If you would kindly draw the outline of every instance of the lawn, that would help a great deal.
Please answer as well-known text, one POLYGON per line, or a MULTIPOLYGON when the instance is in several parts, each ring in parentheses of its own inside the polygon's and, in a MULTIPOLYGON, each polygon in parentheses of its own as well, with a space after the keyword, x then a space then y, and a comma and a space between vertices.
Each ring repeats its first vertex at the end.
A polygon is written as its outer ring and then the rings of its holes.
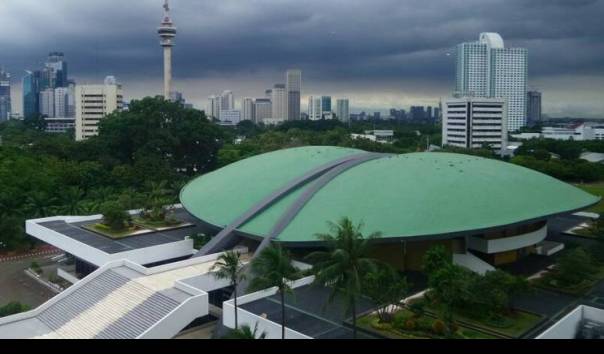
POLYGON ((183 222, 179 220, 169 221, 164 220, 162 221, 153 221, 145 219, 140 217, 133 218, 133 224, 140 226, 147 229, 158 230, 173 229, 191 225, 193 225, 189 223, 183 222))
MULTIPOLYGON (((576 186, 594 195, 599 196, 604 198, 604 182, 598 182, 600 183, 588 184, 577 184, 576 186)), ((604 214, 604 200, 599 203, 590 209, 588 211, 598 213, 600 214, 604 214)))
POLYGON ((121 231, 115 231, 103 224, 97 223, 97 224, 84 225, 82 228, 102 235, 116 240, 123 239, 129 237, 136 236, 144 234, 151 232, 151 230, 145 229, 139 226, 134 225, 121 231))
MULTIPOLYGON (((498 334, 502 336, 514 338, 519 338, 539 324, 543 319, 543 317, 539 315, 519 310, 516 310, 508 314, 502 314, 500 319, 497 321, 475 318, 459 311, 454 311, 453 316, 456 322, 457 322, 461 325, 466 325, 473 328, 484 329, 486 332, 498 334)), ((425 306, 426 312, 434 316, 439 312, 431 306, 425 306)))
POLYGON ((553 278, 547 274, 540 278, 533 281, 534 285, 543 289, 564 293, 575 296, 580 296, 585 295, 588 291, 592 289, 595 284, 604 279, 604 267, 601 266, 598 272, 593 275, 590 279, 585 279, 581 282, 573 286, 562 287, 556 285, 553 278))
MULTIPOLYGON (((370 332, 376 333, 384 337, 394 339, 442 339, 446 338, 444 335, 435 333, 432 329, 432 325, 436 319, 426 315, 419 317, 415 317, 413 313, 404 308, 395 314, 395 318, 392 323, 380 323, 377 315, 367 315, 358 319, 357 324, 360 328, 364 329, 370 332), (415 325, 415 329, 406 328, 405 323, 410 319, 415 325)), ((460 325, 458 331, 450 337, 453 339, 494 339, 497 337, 478 331, 460 325)))

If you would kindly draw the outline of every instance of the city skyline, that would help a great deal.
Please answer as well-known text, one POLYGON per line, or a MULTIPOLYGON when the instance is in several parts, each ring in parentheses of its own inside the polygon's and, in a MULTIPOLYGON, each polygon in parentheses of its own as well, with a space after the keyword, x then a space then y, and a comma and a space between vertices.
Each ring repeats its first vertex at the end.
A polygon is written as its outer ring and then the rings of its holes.
MULTIPOLYGON (((183 93, 188 101, 203 109, 208 96, 226 89, 233 90, 237 97, 259 97, 265 88, 283 80, 283 71, 292 67, 300 68, 305 75, 302 105, 311 94, 350 98, 352 112, 383 110, 414 105, 436 105, 439 99, 447 97, 454 86, 454 47, 459 43, 474 40, 476 33, 488 31, 499 32, 510 46, 527 48, 529 52, 529 88, 543 91, 544 114, 552 116, 604 117, 604 104, 597 96, 604 84, 604 72, 598 54, 603 48, 597 40, 603 30, 596 13, 603 8, 602 1, 592 0, 573 1, 571 7, 560 1, 533 1, 529 3, 492 1, 485 5, 470 1, 450 11, 432 1, 377 1, 369 7, 366 2, 354 1, 344 9, 341 1, 328 1, 317 11, 311 6, 260 1, 253 5, 226 1, 219 4, 203 4, 182 0, 172 3, 172 15, 178 22, 181 36, 174 50, 174 89, 183 93), (352 20, 341 21, 351 11, 362 15, 352 20), (523 20, 534 16, 534 20, 529 26, 523 20), (365 30, 370 24, 378 27, 370 32, 365 30), (264 23, 275 23, 267 29, 264 23)), ((162 60, 153 31, 161 17, 157 10, 163 1, 141 1, 131 5, 126 13, 112 1, 77 4, 64 1, 53 1, 51 12, 45 2, 7 0, 1 5, 0 20, 14 26, 16 34, 1 34, 0 38, 3 54, 0 63, 12 76, 12 102, 15 111, 21 112, 21 77, 25 75, 23 70, 35 68, 49 51, 64 51, 75 79, 82 84, 97 82, 107 75, 116 75, 124 85, 127 99, 161 94, 162 60), (66 19, 59 25, 54 23, 50 12, 60 13, 66 19)))

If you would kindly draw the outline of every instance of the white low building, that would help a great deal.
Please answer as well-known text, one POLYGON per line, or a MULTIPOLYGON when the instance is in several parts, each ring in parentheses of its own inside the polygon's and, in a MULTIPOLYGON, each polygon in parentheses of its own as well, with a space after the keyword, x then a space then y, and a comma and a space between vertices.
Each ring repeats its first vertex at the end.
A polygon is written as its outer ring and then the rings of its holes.
POLYGON ((462 98, 452 98, 446 101, 444 105, 443 123, 442 127, 443 133, 443 146, 452 146, 464 148, 479 148, 487 146, 495 150, 500 150, 506 147, 507 143, 508 126, 507 121, 507 107, 505 100, 488 98, 460 97, 462 98))

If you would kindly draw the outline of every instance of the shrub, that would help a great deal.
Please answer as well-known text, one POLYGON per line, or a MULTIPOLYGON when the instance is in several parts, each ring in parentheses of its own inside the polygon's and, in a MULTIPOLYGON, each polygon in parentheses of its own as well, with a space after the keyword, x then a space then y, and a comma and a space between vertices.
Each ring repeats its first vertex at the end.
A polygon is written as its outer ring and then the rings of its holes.
POLYGON ((415 302, 409 305, 409 309, 413 314, 415 318, 419 318, 422 317, 425 313, 425 305, 423 302, 417 301, 419 302, 415 302))
POLYGON ((392 322, 392 327, 399 330, 405 330, 406 328, 406 324, 407 320, 404 316, 398 315, 400 316, 395 316, 392 322))
POLYGON ((102 206, 101 211, 103 215, 103 224, 109 227, 113 231, 122 231, 130 226, 131 218, 130 214, 125 211, 119 203, 115 202, 107 202, 102 206))
POLYGON ((18 302, 12 302, 4 306, 0 307, 0 317, 3 317, 12 315, 27 311, 31 308, 27 305, 22 304, 18 302))
POLYGON ((39 264, 36 262, 32 262, 30 266, 30 267, 33 271, 39 275, 43 274, 43 271, 39 264))
POLYGON ((416 330, 417 326, 417 325, 416 321, 412 319, 408 319, 405 323, 405 329, 409 331, 413 331, 416 330))
POLYGON ((442 320, 438 319, 434 321, 432 325, 432 329, 433 333, 437 335, 441 335, 441 336, 445 334, 446 330, 447 329, 445 324, 442 320))

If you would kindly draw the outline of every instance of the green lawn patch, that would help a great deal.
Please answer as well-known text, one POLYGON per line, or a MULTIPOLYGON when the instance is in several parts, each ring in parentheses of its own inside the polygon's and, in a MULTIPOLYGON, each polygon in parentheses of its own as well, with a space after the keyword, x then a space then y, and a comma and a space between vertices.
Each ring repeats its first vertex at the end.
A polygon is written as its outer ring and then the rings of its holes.
POLYGON ((495 339, 495 336, 473 329, 468 328, 462 325, 458 326, 458 330, 448 338, 444 335, 435 333, 432 328, 433 324, 436 319, 426 315, 419 317, 415 316, 411 311, 404 309, 397 312, 394 316, 394 320, 390 323, 380 323, 378 315, 367 315, 362 317, 357 320, 357 325, 362 329, 386 338, 395 339, 443 339, 447 338, 456 339, 495 339), (409 321, 414 325, 408 326, 409 321))
MULTIPOLYGON (((510 313, 500 314, 498 319, 480 318, 476 318, 459 310, 455 310, 453 313, 454 320, 461 325, 465 325, 471 329, 505 337, 512 338, 519 338, 539 324, 543 320, 543 316, 536 314, 520 310, 515 310, 510 313)), ((439 312, 433 305, 426 305, 425 308, 426 313, 436 317, 439 312)))
POLYGON ((604 280, 604 266, 601 266, 598 272, 593 275, 590 279, 583 279, 580 283, 569 286, 562 286, 557 283, 552 272, 546 274, 540 278, 533 280, 532 283, 536 286, 543 289, 566 294, 579 297, 584 295, 592 289, 599 281, 604 280))
POLYGON ((132 226, 120 231, 116 231, 105 225, 100 223, 96 223, 82 226, 82 228, 113 239, 117 240, 126 238, 145 234, 153 232, 152 230, 149 230, 139 226, 135 225, 132 226))
POLYGON ((154 221, 139 217, 135 217, 133 220, 133 224, 147 229, 151 229, 156 231, 163 230, 167 230, 179 228, 188 226, 192 226, 192 224, 178 220, 170 220, 154 221))
MULTIPOLYGON (((604 185, 603 181, 598 183, 588 184, 577 184, 576 186, 591 194, 599 196, 604 198, 604 185)), ((602 200, 588 211, 598 213, 600 214, 604 214, 604 200, 602 200)))

